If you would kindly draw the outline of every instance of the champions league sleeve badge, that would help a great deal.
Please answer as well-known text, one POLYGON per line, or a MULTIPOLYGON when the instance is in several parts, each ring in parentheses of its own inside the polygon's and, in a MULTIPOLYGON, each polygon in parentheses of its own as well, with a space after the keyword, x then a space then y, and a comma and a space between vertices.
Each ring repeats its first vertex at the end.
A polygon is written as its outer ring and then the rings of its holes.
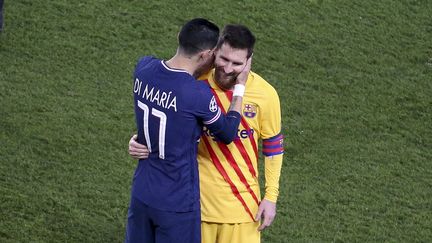
POLYGON ((218 107, 215 97, 213 96, 211 100, 209 105, 209 109, 211 112, 215 112, 218 111, 218 107))
POLYGON ((257 111, 257 107, 255 105, 249 104, 245 104, 244 106, 243 113, 245 117, 250 118, 254 118, 256 115, 257 111))

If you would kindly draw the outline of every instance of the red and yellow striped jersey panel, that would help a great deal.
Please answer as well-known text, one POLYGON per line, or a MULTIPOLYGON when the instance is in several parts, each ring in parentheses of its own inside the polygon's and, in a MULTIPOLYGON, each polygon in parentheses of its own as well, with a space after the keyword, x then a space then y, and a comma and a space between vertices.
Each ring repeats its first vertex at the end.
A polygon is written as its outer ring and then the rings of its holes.
MULTIPOLYGON (((199 145, 198 160, 199 161, 202 221, 230 223, 252 222, 257 212, 259 203, 261 199, 258 181, 258 141, 269 139, 269 145, 274 146, 274 139, 280 135, 281 127, 281 115, 278 95, 272 86, 258 75, 252 72, 248 78, 242 108, 242 119, 236 139, 228 145, 218 142, 207 129, 204 129, 199 145)), ((201 79, 209 83, 216 98, 223 111, 228 110, 232 96, 232 91, 223 92, 215 83, 213 78, 214 70, 201 79)))

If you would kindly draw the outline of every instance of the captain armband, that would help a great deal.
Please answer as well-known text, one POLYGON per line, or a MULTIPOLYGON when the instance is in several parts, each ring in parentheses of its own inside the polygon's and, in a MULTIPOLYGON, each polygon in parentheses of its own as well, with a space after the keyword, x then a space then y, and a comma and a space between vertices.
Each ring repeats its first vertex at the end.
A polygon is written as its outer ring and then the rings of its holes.
POLYGON ((281 134, 280 134, 268 139, 263 139, 262 145, 262 151, 263 155, 268 156, 272 156, 276 155, 281 154, 284 152, 283 139, 283 135, 281 134))

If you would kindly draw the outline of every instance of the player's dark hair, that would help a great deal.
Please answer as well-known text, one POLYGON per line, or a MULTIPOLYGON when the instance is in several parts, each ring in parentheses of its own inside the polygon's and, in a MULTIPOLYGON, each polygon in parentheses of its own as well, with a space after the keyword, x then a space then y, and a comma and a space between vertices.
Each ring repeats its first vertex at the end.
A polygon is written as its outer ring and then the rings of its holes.
POLYGON ((184 53, 188 55, 192 55, 196 54, 201 51, 209 49, 213 49, 216 45, 218 41, 219 34, 219 30, 218 26, 211 22, 205 19, 201 18, 195 18, 186 23, 181 29, 178 37, 179 41, 179 47, 184 53))
POLYGON ((252 33, 246 26, 230 24, 225 26, 219 39, 217 46, 217 48, 220 48, 224 43, 228 43, 232 48, 239 49, 247 49, 248 51, 247 57, 249 58, 252 55, 254 47, 255 41, 255 37, 252 33))

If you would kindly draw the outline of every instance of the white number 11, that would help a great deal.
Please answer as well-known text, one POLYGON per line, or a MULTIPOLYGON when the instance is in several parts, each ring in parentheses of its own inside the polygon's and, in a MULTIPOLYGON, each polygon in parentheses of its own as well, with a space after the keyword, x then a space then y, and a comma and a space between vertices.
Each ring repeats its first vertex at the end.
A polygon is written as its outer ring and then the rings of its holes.
MULTIPOLYGON (((154 108, 152 108, 152 114, 160 119, 159 130, 159 158, 164 159, 165 157, 165 137, 167 118, 165 113, 154 108)), ((144 112, 143 118, 143 122, 144 134, 147 146, 150 153, 152 152, 151 143, 149 133, 149 107, 145 104, 141 102, 138 99, 138 105, 144 112)))

